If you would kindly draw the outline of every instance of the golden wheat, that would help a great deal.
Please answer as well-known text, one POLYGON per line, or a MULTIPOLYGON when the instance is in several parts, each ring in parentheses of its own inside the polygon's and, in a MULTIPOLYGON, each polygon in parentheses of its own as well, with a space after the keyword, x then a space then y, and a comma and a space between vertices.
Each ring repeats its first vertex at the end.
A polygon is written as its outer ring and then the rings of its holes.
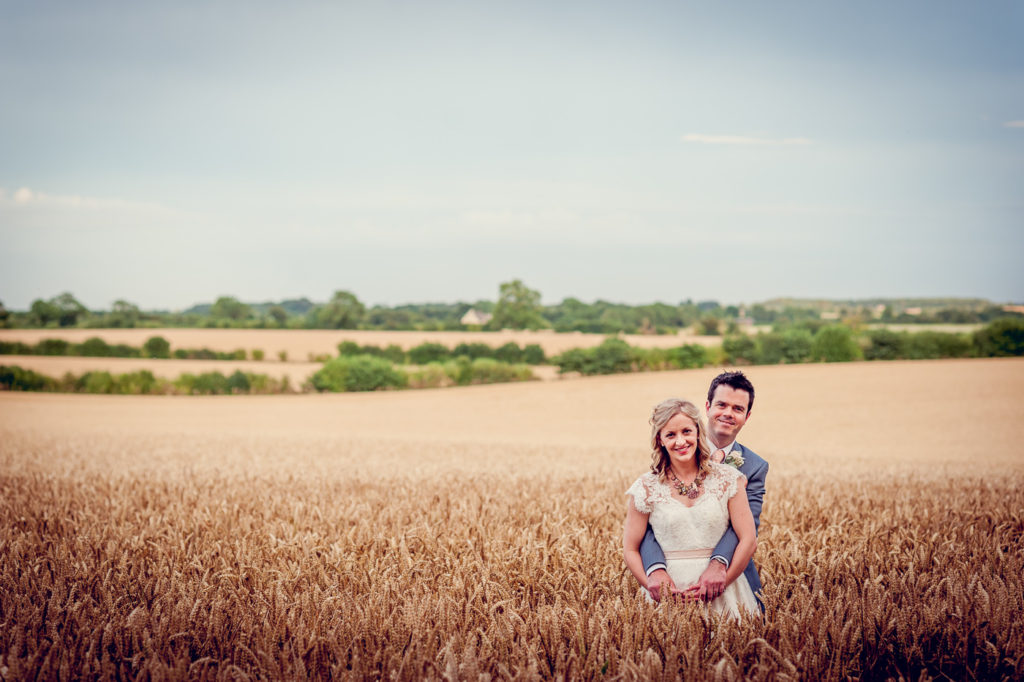
POLYGON ((1024 471, 1017 443, 1024 361, 997 362, 895 363, 854 373, 840 368, 777 368, 752 375, 760 392, 746 439, 772 463, 757 555, 768 608, 766 619, 722 623, 692 604, 646 605, 623 566, 620 549, 625 487, 644 469, 643 424, 604 418, 621 411, 645 413, 655 392, 697 395, 709 372, 631 377, 399 394, 214 399, 72 396, 0 396, 0 679, 210 678, 599 679, 1024 678, 1024 557, 1024 471), (908 425, 917 448, 886 449, 908 425), (812 394, 824 380, 830 391, 808 405, 783 397, 812 394), (933 433, 915 425, 921 411, 932 414, 933 433))

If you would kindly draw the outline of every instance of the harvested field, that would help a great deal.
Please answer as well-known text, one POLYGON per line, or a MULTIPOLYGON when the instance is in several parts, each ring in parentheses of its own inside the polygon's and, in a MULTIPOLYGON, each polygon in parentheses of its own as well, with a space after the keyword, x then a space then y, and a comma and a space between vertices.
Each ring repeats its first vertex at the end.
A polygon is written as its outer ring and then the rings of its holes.
MULTIPOLYGON (((0 330, 0 341, 34 343, 43 339, 54 338, 80 343, 91 337, 99 337, 111 344, 121 343, 139 347, 151 336, 161 336, 167 339, 173 348, 207 348, 217 351, 262 349, 268 361, 277 361, 279 351, 286 351, 290 361, 306 361, 311 355, 336 354, 338 343, 348 340, 363 345, 385 346, 395 344, 406 350, 426 342, 436 342, 451 348, 461 343, 483 343, 495 348, 511 341, 523 346, 530 344, 539 344, 549 356, 571 348, 584 348, 599 345, 607 337, 599 334, 568 333, 564 334, 540 331, 463 332, 377 331, 353 330, 288 330, 163 328, 159 329, 88 329, 0 330)), ((722 337, 655 335, 622 335, 623 339, 632 345, 642 347, 673 347, 685 344, 719 345, 722 337)))
POLYGON ((172 380, 185 373, 200 374, 206 372, 220 372, 227 375, 237 371, 268 375, 276 379, 287 376, 293 387, 298 387, 313 373, 323 367, 322 363, 299 362, 285 363, 272 363, 253 361, 173 360, 126 358, 0 355, 0 364, 17 366, 57 378, 69 372, 76 375, 96 371, 106 371, 116 374, 148 370, 155 376, 172 380))
POLYGON ((1024 678, 1024 556, 1024 359, 753 367, 748 373, 757 388, 756 404, 741 439, 772 463, 757 555, 769 608, 766 620, 718 623, 695 605, 647 606, 623 566, 620 549, 625 487, 645 469, 649 406, 670 394, 700 400, 714 369, 436 390, 332 395, 191 397, 0 394, 0 676, 7 678, 211 677, 498 678, 648 679, 664 677, 839 678, 932 677, 1014 679, 1024 678))
MULTIPOLYGON (((322 367, 323 363, 297 362, 284 363, 249 361, 178 360, 88 357, 0 355, 0 365, 12 365, 38 372, 54 378, 60 377, 69 372, 76 375, 92 371, 107 371, 115 374, 147 370, 155 376, 173 380, 184 373, 198 374, 217 371, 227 375, 237 371, 268 375, 277 380, 287 375, 294 389, 300 388, 307 378, 322 367)), ((555 366, 543 365, 530 368, 535 377, 544 380, 563 379, 555 366)))

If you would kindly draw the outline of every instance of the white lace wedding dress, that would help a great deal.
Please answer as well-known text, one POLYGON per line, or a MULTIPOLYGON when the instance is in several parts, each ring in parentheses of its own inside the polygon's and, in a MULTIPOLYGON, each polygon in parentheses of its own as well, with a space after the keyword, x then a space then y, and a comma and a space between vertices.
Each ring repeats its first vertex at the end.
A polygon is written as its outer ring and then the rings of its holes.
MULTIPOLYGON (((636 480, 625 494, 633 496, 634 505, 638 511, 650 514, 649 523, 659 544, 666 555, 666 569, 678 588, 682 589, 695 583, 708 565, 713 549, 725 532, 729 523, 728 501, 737 491, 739 479, 744 476, 730 465, 712 463, 710 472, 705 480, 702 494, 689 505, 672 496, 672 488, 666 483, 660 482, 654 473, 646 473, 636 480)), ((741 575, 718 597, 709 603, 711 610, 739 617, 744 610, 754 615, 760 613, 759 607, 745 576, 741 575)))

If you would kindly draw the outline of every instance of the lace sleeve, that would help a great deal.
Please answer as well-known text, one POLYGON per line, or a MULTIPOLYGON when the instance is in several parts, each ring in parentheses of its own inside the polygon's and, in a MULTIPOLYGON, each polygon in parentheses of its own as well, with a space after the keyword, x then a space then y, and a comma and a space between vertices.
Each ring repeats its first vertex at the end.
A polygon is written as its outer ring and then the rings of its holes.
POLYGON ((729 500, 737 493, 738 485, 740 480, 746 481, 746 477, 737 469, 730 465, 720 464, 713 464, 713 475, 715 482, 713 486, 713 490, 719 499, 729 500))
POLYGON ((626 491, 626 495, 632 495, 634 507, 642 513, 649 514, 652 512, 648 499, 648 490, 644 481, 644 477, 639 477, 626 491))

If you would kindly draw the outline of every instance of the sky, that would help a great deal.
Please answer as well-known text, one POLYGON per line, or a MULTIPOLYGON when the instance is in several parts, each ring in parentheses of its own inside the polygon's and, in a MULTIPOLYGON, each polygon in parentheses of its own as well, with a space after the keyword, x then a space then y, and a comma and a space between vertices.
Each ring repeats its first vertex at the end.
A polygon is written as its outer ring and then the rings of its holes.
POLYGON ((779 297, 984 297, 1000 303, 1024 299, 1024 3, 867 0, 859 3, 630 1, 233 2, 68 2, 0 0, 0 302, 15 311, 68 290, 93 310, 123 298, 145 309, 180 309, 228 295, 250 302, 302 297, 326 301, 336 289, 352 291, 366 304, 495 300, 500 282, 521 279, 551 304, 570 297, 631 303, 713 300, 739 305, 779 297))

